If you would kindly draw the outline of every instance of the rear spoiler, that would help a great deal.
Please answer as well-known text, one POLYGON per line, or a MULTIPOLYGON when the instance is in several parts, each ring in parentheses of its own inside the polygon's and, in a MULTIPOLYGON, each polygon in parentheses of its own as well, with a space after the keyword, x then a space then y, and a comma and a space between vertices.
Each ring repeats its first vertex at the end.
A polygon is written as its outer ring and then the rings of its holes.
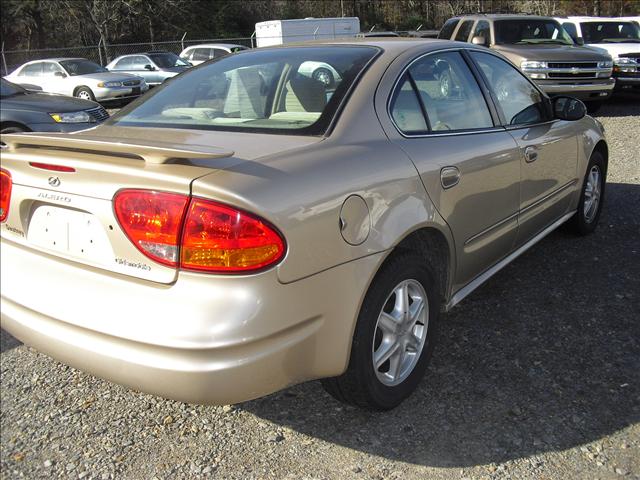
POLYGON ((73 151, 83 151, 108 154, 112 153, 138 157, 148 163, 155 164, 164 164, 173 159, 204 159, 223 158, 233 156, 235 152, 214 146, 198 145, 188 145, 157 141, 146 141, 127 138, 123 139, 113 138, 113 139, 85 134, 77 135, 71 135, 63 133, 40 134, 34 133, 21 133, 19 134, 5 134, 0 136, 3 151, 12 153, 24 148, 44 148, 49 147, 56 150, 73 151))

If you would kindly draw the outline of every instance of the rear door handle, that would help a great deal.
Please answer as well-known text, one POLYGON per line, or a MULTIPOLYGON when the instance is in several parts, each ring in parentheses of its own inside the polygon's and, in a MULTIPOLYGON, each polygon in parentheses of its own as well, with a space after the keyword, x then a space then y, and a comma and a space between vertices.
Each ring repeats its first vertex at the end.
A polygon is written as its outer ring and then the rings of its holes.
POLYGON ((441 184, 444 189, 447 189, 453 187, 459 183, 461 175, 459 169, 453 166, 448 166, 450 167, 445 167, 441 169, 441 184))
POLYGON ((524 149, 525 162, 526 161, 527 163, 531 163, 537 160, 538 156, 538 152, 536 151, 535 147, 529 146, 524 149))

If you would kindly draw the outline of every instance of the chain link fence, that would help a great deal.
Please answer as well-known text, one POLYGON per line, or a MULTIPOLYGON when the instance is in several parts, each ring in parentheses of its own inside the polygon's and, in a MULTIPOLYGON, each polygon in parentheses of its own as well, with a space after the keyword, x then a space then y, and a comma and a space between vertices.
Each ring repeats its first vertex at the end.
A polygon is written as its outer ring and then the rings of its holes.
POLYGON ((154 42, 119 44, 100 44, 92 46, 82 46, 63 48, 35 49, 27 50, 4 50, 4 44, 1 51, 1 73, 3 77, 28 61, 62 57, 85 58, 104 66, 114 59, 122 55, 140 53, 152 51, 166 51, 178 54, 189 46, 207 43, 225 43, 241 45, 249 47, 255 46, 255 39, 250 37, 241 37, 241 38, 181 40, 154 42))

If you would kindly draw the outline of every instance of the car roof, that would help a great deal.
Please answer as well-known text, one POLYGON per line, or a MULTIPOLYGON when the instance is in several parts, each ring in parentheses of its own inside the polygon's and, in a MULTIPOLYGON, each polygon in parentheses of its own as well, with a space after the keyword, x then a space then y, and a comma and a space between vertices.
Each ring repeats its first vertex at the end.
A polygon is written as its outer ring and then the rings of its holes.
POLYGON ((303 42, 293 43, 271 47, 263 47, 260 49, 269 48, 304 47, 305 46, 343 46, 347 45, 376 47, 393 54, 399 54, 409 49, 416 47, 428 47, 427 50, 439 50, 445 48, 473 47, 469 43, 430 38, 402 37, 365 37, 363 38, 353 38, 329 40, 316 40, 303 42))
POLYGON ((591 21, 594 22, 630 22, 632 18, 628 17, 624 18, 618 17, 608 17, 586 16, 570 16, 566 17, 557 17, 563 20, 569 20, 581 22, 591 21))
POLYGON ((194 48, 217 48, 221 47, 226 48, 235 48, 237 47, 250 48, 243 45, 238 44, 222 43, 204 43, 206 44, 201 44, 193 45, 186 47, 185 50, 188 50, 194 48))
POLYGON ((494 13, 488 14, 479 13, 477 14, 460 15, 451 18, 456 18, 460 20, 479 19, 502 20, 521 20, 525 19, 540 20, 556 20, 553 16, 536 15, 524 14, 504 14, 494 13))
POLYGON ((57 57, 53 58, 46 58, 33 60, 25 63, 24 65, 38 62, 51 61, 56 62, 72 60, 87 60, 89 59, 78 57, 57 57))

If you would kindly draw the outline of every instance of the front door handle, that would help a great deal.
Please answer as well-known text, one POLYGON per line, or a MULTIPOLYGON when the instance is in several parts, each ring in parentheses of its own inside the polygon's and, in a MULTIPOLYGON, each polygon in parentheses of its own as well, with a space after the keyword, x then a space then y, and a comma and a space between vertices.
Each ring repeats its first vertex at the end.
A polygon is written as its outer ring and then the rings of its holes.
POLYGON ((538 156, 538 152, 536 151, 535 147, 529 146, 524 149, 525 162, 526 161, 527 163, 531 163, 537 160, 538 156))

